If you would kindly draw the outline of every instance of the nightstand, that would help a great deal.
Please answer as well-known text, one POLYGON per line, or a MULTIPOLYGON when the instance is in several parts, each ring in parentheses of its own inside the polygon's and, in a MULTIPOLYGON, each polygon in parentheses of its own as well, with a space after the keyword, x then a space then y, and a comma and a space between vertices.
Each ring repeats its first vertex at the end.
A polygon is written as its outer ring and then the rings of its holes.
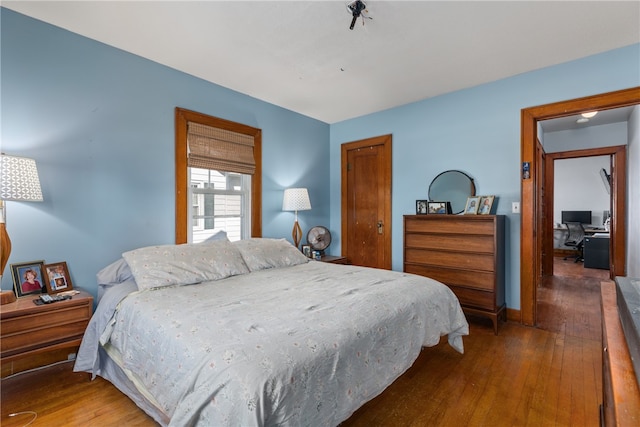
POLYGON ((39 295, 30 295, 20 298, 14 302, 0 306, 0 355, 1 377, 59 361, 72 359, 79 348, 84 332, 91 317, 93 309, 93 297, 85 291, 81 291, 70 299, 43 305, 36 305, 33 301, 39 295))
POLYGON ((343 264, 345 265, 349 264, 347 258, 342 256, 323 255, 320 260, 322 262, 332 263, 337 264, 343 264))

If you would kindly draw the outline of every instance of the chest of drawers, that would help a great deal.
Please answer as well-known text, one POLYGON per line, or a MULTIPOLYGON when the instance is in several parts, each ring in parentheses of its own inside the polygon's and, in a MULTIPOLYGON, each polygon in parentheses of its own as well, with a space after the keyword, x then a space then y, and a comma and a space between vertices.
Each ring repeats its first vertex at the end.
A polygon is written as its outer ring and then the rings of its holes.
POLYGON ((404 219, 404 271, 429 277, 444 283, 451 288, 458 298, 464 311, 470 314, 485 316, 492 320, 495 334, 498 330, 498 319, 505 317, 505 284, 504 215, 406 215, 404 219))

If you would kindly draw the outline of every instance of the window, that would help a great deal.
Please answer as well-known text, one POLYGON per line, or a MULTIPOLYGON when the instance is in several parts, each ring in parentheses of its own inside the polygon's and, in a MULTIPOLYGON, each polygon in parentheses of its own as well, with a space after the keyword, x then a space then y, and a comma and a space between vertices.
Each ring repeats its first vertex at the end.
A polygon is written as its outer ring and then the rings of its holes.
POLYGON ((261 236, 261 130, 255 128, 178 108, 176 108, 176 243, 197 242, 204 240, 220 229, 226 231, 230 240, 261 236))
POLYGON ((250 237, 250 211, 251 195, 250 191, 251 185, 251 175, 189 167, 190 196, 192 212, 189 218, 190 222, 188 229, 192 232, 188 242, 197 243, 206 240, 219 230, 225 230, 230 241, 234 241, 250 237))

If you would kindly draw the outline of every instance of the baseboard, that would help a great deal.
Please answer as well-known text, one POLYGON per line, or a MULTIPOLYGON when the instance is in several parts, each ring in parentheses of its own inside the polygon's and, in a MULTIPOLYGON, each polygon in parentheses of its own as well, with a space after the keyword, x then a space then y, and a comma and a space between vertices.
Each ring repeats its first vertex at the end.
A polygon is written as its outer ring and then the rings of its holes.
POLYGON ((519 309, 515 309, 507 308, 506 311, 507 320, 510 321, 521 323, 521 312, 519 309))

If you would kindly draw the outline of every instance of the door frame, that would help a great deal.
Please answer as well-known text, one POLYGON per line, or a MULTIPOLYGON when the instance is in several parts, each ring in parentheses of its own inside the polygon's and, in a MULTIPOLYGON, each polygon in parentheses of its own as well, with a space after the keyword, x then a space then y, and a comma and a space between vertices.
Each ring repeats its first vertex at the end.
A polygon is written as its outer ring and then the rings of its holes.
MULTIPOLYGON (((540 160, 536 157, 537 121, 569 116, 592 110, 606 110, 640 104, 640 86, 617 91, 527 108, 521 110, 521 162, 530 164, 530 175, 528 179, 521 178, 521 218, 520 241, 520 259, 521 323, 532 326, 536 325, 536 296, 537 276, 542 264, 542 249, 536 240, 536 221, 542 212, 536 197, 543 190, 541 177, 537 177, 537 162, 540 160)), ((613 184, 618 186, 618 191, 623 191, 622 196, 612 200, 616 213, 612 212, 611 229, 617 240, 612 259, 616 275, 624 275, 626 270, 626 225, 625 203, 626 199, 626 176, 618 175, 613 184)))
POLYGON ((392 269, 392 157, 392 135, 389 134, 341 144, 341 240, 341 252, 342 256, 348 257, 348 232, 347 191, 347 163, 349 151, 374 146, 381 146, 386 160, 383 171, 384 191, 384 236, 383 240, 384 250, 384 268, 388 269, 392 269))

